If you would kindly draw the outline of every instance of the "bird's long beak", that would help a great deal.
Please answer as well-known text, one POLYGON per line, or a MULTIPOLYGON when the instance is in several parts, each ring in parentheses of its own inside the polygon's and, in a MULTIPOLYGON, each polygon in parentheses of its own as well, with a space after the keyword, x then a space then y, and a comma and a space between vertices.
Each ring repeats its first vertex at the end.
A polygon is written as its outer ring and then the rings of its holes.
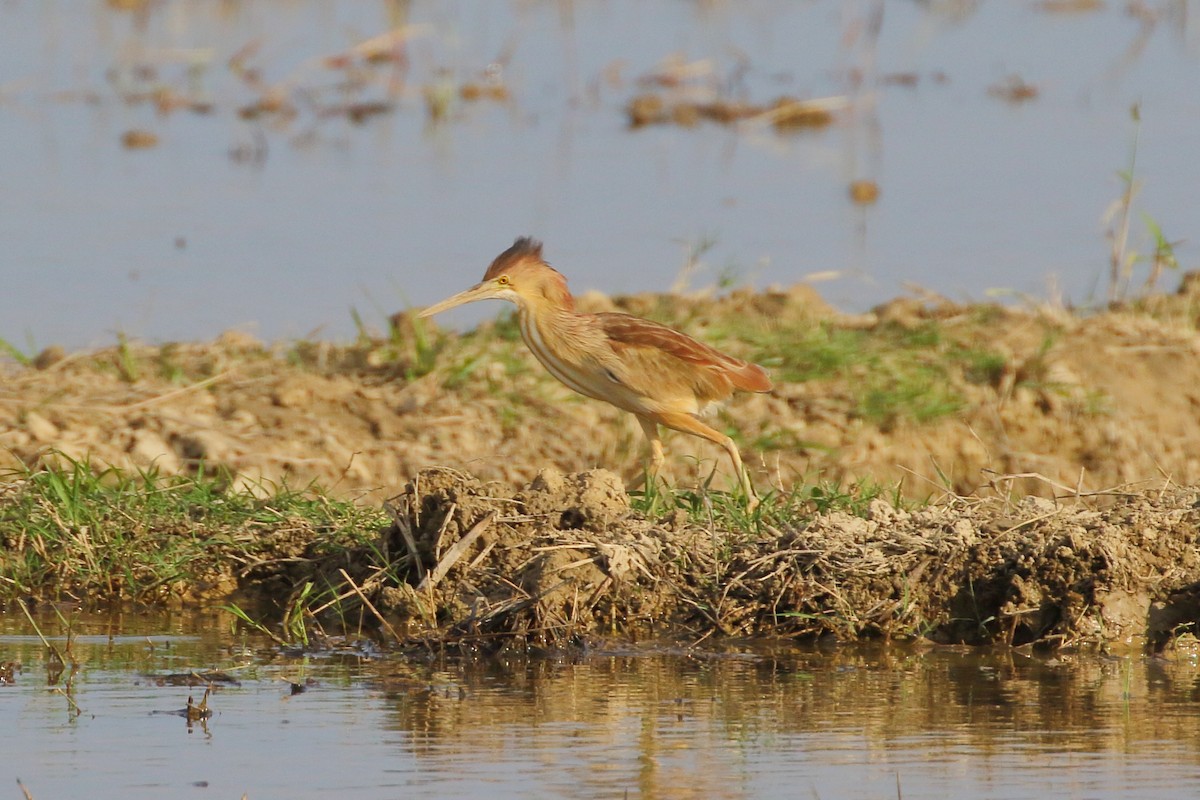
POLYGON ((499 288, 491 280, 479 284, 469 289, 452 296, 421 311, 419 317, 426 318, 441 312, 461 305, 479 300, 499 298, 499 288))

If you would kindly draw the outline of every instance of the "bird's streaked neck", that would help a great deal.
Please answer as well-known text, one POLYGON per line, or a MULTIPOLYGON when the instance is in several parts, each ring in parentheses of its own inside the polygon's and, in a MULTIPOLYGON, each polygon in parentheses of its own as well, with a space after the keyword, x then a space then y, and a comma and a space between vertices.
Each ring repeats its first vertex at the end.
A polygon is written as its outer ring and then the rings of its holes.
POLYGON ((540 343, 540 331, 553 326, 553 318, 557 316, 572 313, 564 309, 558 308, 547 302, 530 302, 526 301, 517 304, 517 312, 519 327, 526 344, 536 351, 534 339, 540 343))
POLYGON ((562 332, 556 333, 552 320, 555 316, 566 317, 567 329, 571 327, 570 312, 547 305, 541 306, 522 304, 518 309, 518 324, 523 341, 541 364, 557 379, 575 391, 587 396, 603 398, 582 378, 569 349, 563 350, 562 332), (542 334, 546 331, 554 333, 548 338, 542 334))

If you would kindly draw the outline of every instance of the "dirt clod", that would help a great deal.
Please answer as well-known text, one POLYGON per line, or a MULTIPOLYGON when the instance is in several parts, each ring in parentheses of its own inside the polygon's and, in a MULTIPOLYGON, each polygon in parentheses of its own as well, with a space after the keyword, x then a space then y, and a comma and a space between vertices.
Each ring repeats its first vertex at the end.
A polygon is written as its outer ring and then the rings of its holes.
POLYGON ((602 530, 628 516, 630 510, 628 495, 619 476, 606 470, 595 470, 567 475, 553 468, 541 470, 527 488, 515 497, 527 515, 544 517, 551 527, 559 529, 577 529, 602 530))

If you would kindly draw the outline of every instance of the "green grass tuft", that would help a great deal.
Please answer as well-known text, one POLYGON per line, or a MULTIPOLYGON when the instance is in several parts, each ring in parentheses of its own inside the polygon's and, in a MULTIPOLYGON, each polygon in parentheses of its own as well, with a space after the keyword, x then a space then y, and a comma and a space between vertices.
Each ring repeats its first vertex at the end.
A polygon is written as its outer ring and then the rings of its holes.
POLYGON ((58 454, 42 467, 0 474, 0 600, 26 596, 156 600, 201 589, 200 584, 230 577, 231 568, 257 560, 275 536, 304 528, 315 535, 317 549, 356 546, 373 537, 385 522, 384 512, 329 498, 313 488, 297 491, 284 486, 262 486, 257 492, 232 487, 227 473, 202 471, 191 477, 160 475, 156 470, 130 471, 99 467, 58 454))
POLYGON ((967 400, 959 387, 965 383, 997 385, 1007 366, 1007 359, 1000 353, 970 341, 959 340, 939 321, 926 321, 911 327, 887 322, 869 329, 842 327, 831 323, 813 324, 805 320, 786 321, 778 325, 766 325, 752 318, 746 324, 732 318, 710 328, 706 336, 717 346, 732 344, 748 346, 740 353, 771 370, 778 383, 828 382, 835 393, 846 397, 852 415, 888 430, 904 423, 927 423, 955 414, 966 406, 967 400))
POLYGON ((761 496, 759 505, 751 511, 746 497, 739 491, 728 492, 713 490, 708 483, 697 489, 677 489, 647 477, 646 488, 630 492, 631 508, 649 518, 659 518, 683 511, 691 523, 704 525, 735 534, 758 534, 767 526, 780 528, 800 524, 818 514, 839 511, 864 517, 871 502, 882 497, 898 507, 902 504, 899 487, 889 488, 871 481, 862 480, 848 486, 829 482, 798 484, 788 492, 768 491, 761 496))
MULTIPOLYGON (((4 338, 0 338, 0 354, 6 354, 22 366, 30 366, 33 362, 34 356, 23 351, 4 338)), ((30 352, 32 353, 32 347, 30 352)))

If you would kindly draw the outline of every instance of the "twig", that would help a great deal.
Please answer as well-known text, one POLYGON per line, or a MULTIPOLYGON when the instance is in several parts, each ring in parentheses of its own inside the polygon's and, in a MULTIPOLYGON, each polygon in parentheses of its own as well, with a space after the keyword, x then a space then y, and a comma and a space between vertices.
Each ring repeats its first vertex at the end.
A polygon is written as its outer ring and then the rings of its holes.
POLYGON ((554 574, 585 565, 595 563, 595 558, 584 558, 556 568, 549 574, 554 574))
POLYGON ((344 579, 381 624, 391 635, 397 642, 402 639, 397 632, 365 595, 343 568, 339 568, 339 572, 344 579))
POLYGON ((1056 509, 1041 515, 1030 518, 1003 529, 1000 533, 1002 534, 1012 532, 1022 528, 1055 516, 1059 514, 1062 509, 1056 509))
MULTIPOLYGON (((357 592, 353 588, 337 595, 332 599, 314 609, 311 609, 309 613, 315 616, 346 599, 357 592)), ((382 573, 393 567, 400 562, 398 561, 376 568, 368 578, 364 581, 363 585, 367 586, 375 582, 382 573)))
POLYGON ((436 561, 442 557, 441 547, 442 541, 457 508, 457 502, 451 502, 445 511, 444 516, 434 540, 433 554, 436 561))
POLYGON ((466 574, 470 574, 486 557, 494 548, 497 542, 494 540, 487 544, 479 554, 471 561, 466 570, 466 574))
POLYGON ((1109 488, 1090 491, 1079 491, 1080 487, 1070 487, 1055 481, 1038 472, 1013 473, 999 474, 989 469, 984 469, 983 472, 991 475, 989 482, 993 484, 1002 481, 1012 481, 1016 479, 1032 479, 1040 481, 1054 488, 1059 489, 1068 494, 1052 498, 1056 500, 1071 497, 1077 498, 1107 496, 1118 497, 1135 497, 1140 496, 1138 492, 1121 491, 1121 487, 1132 485, 1128 483, 1120 484, 1109 488))
MULTIPOLYGON (((87 411, 98 413, 120 414, 139 410, 171 400, 183 394, 204 388, 229 376, 233 371, 228 370, 217 375, 165 393, 127 404, 99 404, 44 402, 39 406, 46 408, 87 411)), ((0 397, 0 403, 23 404, 28 402, 28 398, 21 396, 0 397)))
POLYGON ((405 515, 399 514, 391 503, 385 505, 387 512, 392 518, 394 523, 399 531, 415 567, 418 577, 424 581, 425 571, 421 561, 410 523, 405 515))
POLYGON ((232 372, 228 370, 214 376, 160 395, 129 404, 119 406, 114 410, 123 411, 139 410, 143 408, 173 399, 178 396, 203 388, 220 381, 227 377, 232 372))
POLYGON ((597 549, 597 545, 590 543, 570 543, 564 544, 541 546, 536 546, 529 549, 534 552, 545 552, 563 549, 588 550, 593 550, 597 549))
POLYGON ((425 590, 432 589, 446 574, 462 556, 465 552, 482 534, 493 520, 494 512, 490 512, 478 522, 454 544, 450 547, 431 572, 418 585, 418 590, 425 590))

